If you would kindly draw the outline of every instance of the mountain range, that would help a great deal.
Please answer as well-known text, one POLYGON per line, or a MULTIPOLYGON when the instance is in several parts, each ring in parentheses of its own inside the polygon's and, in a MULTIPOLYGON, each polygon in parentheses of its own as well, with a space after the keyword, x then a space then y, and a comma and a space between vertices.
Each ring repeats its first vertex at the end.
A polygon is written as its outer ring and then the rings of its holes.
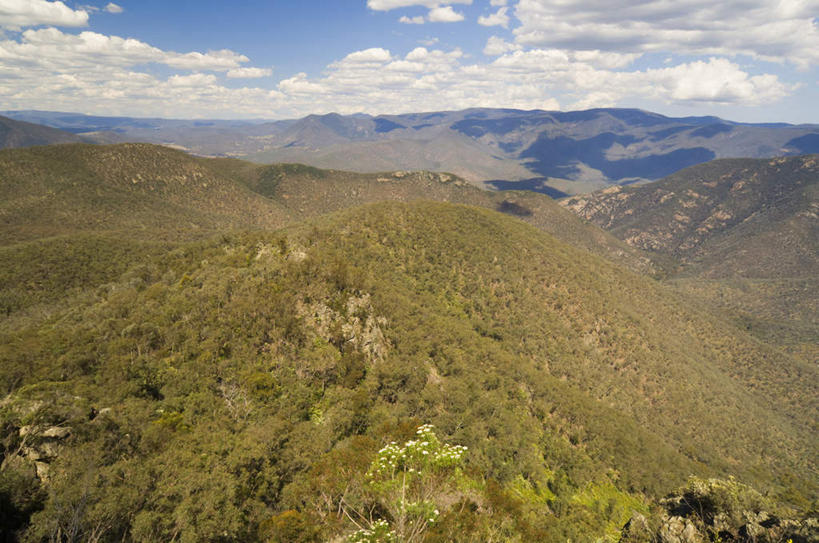
POLYGON ((737 123, 713 117, 674 118, 635 109, 598 109, 572 112, 528 111, 501 109, 470 109, 466 110, 396 115, 311 115, 301 119, 270 122, 256 121, 192 121, 114 117, 97 117, 51 112, 25 111, 3 112, 14 119, 48 125, 104 143, 138 141, 169 145, 201 155, 238 157, 257 162, 297 162, 320 167, 368 172, 392 170, 426 170, 451 172, 481 187, 534 190, 557 196, 583 193, 610 185, 660 179, 681 169, 717 158, 744 157, 760 158, 819 152, 819 129, 816 125, 760 124, 737 123))
POLYGON ((815 283, 816 157, 710 162, 651 184, 622 187, 558 203, 537 192, 483 191, 455 174, 393 169, 367 174, 290 164, 261 165, 233 158, 203 158, 158 145, 68 145, 0 150, 0 423, 0 512, 9 540, 92 539, 103 541, 208 540, 327 541, 347 537, 355 510, 385 516, 386 507, 366 473, 385 446, 411 440, 421 424, 431 423, 444 441, 468 447, 457 481, 429 499, 439 511, 424 540, 622 541, 739 541, 751 531, 761 541, 816 541, 819 529, 811 511, 819 494, 815 357, 808 288, 815 283), (774 302, 789 284, 789 299, 804 305, 782 318, 785 303, 774 302), (743 311, 755 305, 767 312, 750 321, 743 311), (765 295, 742 290, 757 285, 765 295))

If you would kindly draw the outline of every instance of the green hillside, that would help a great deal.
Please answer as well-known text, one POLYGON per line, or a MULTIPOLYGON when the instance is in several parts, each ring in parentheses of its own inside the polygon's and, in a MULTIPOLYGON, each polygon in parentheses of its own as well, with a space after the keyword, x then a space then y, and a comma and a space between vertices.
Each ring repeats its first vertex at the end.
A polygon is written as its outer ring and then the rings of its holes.
MULTIPOLYGON (((0 482, 6 520, 27 540, 38 541, 73 533, 80 540, 223 540, 326 541, 355 530, 350 511, 369 511, 376 519, 389 516, 364 474, 379 448, 391 441, 404 442, 422 423, 432 423, 442 441, 469 447, 458 476, 434 498, 439 515, 427 530, 425 541, 580 541, 615 540, 634 512, 652 516, 651 502, 684 483, 689 475, 738 477, 788 504, 807 508, 817 494, 816 369, 767 346, 655 282, 563 242, 507 214, 475 207, 426 202, 372 204, 314 218, 277 232, 226 233, 164 252, 142 241, 133 250, 141 256, 114 280, 117 270, 42 281, 43 293, 57 283, 94 285, 67 303, 38 300, 40 310, 12 313, 0 322, 0 377, 4 466, 0 482)), ((36 278, 40 265, 35 257, 12 274, 36 278)), ((110 262, 123 249, 112 244, 110 262)), ((101 243, 90 236, 79 245, 101 243)))
POLYGON ((524 191, 487 191, 471 186, 459 177, 446 173, 404 171, 364 174, 334 170, 325 170, 293 164, 282 164, 250 168, 247 163, 230 160, 213 165, 235 175, 252 190, 272 199, 302 219, 372 202, 429 200, 466 204, 495 210, 517 217, 566 242, 620 263, 634 270, 649 273, 661 273, 662 267, 643 252, 633 249, 598 228, 578 220, 550 198, 541 194, 524 191))
POLYGON ((49 146, 0 151, 0 227, 3 231, 5 243, 80 232, 114 232, 119 236, 133 239, 174 240, 207 237, 222 229, 282 226, 289 215, 273 203, 209 169, 206 161, 165 147, 143 144, 122 144, 111 146, 76 145, 49 146))
POLYGON ((819 355, 819 217, 819 156, 809 155, 768 160, 720 160, 689 168, 660 181, 639 186, 618 187, 562 201, 566 207, 631 245, 677 261, 673 285, 708 305, 721 308, 725 317, 762 339, 808 361, 815 361, 819 355))
POLYGON ((77 145, 41 147, 0 151, 0 217, 1 245, 80 232, 104 234, 135 240, 180 241, 205 238, 230 229, 267 230, 333 211, 375 201, 393 200, 406 201, 423 199, 463 203, 496 209, 521 218, 571 244, 596 253, 639 271, 659 274, 662 268, 650 258, 597 228, 582 222, 544 195, 525 192, 497 193, 476 189, 454 175, 425 172, 393 172, 381 174, 363 174, 293 165, 262 166, 237 160, 198 158, 170 148, 145 144, 124 144, 107 146, 77 145))
POLYGON ((72 133, 42 125, 12 119, 4 116, 0 116, 0 149, 25 147, 63 143, 73 143, 87 141, 83 138, 72 133))

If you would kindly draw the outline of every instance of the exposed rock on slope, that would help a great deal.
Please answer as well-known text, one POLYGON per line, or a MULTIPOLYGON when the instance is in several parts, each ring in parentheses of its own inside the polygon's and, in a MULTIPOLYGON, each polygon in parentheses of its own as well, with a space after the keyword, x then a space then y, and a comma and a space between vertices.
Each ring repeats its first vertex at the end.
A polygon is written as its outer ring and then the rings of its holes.
POLYGON ((787 518, 795 512, 783 508, 752 489, 732 479, 728 480, 692 478, 687 485, 662 501, 663 511, 658 526, 653 528, 643 515, 636 514, 624 528, 619 543, 709 543, 713 542, 730 543, 819 543, 819 518, 815 513, 802 518, 787 518))
POLYGON ((805 276, 819 272, 819 155, 765 160, 720 160, 687 169, 660 181, 640 186, 613 187, 587 195, 565 199, 562 204, 582 217, 602 227, 632 246, 673 256, 697 270, 699 276, 710 277, 732 276, 766 278, 805 276))
POLYGON ((819 234, 819 154, 766 160, 720 160, 686 169, 661 181, 638 186, 613 187, 587 195, 569 198, 561 202, 565 207, 605 229, 630 245, 676 260, 678 267, 675 284, 687 292, 724 310, 727 318, 732 319, 764 341, 778 345, 808 361, 815 361, 819 351, 819 234))

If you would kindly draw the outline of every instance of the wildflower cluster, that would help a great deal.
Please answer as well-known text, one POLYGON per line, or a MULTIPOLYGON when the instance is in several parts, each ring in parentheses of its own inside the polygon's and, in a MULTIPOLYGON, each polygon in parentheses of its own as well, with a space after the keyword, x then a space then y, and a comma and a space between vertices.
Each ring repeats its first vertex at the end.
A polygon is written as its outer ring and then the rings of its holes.
POLYGON ((347 537, 347 543, 397 543, 398 539, 394 531, 390 529, 389 524, 384 520, 380 520, 373 523, 370 529, 360 529, 347 537))
POLYGON ((434 433, 434 427, 430 424, 419 426, 416 432, 416 439, 408 441, 401 447, 394 441, 381 449, 372 465, 368 474, 372 478, 389 478, 394 476, 400 471, 410 475, 418 475, 431 468, 443 468, 454 467, 460 464, 463 457, 467 450, 466 446, 442 444, 434 433))
MULTIPOLYGON (((394 527, 396 536, 401 542, 410 543, 422 540, 424 531, 439 520, 440 513, 436 503, 442 503, 459 477, 459 468, 467 451, 466 447, 442 443, 435 434, 433 425, 426 424, 417 428, 415 438, 401 445, 395 442, 389 443, 378 452, 367 474, 370 486, 394 527)), ((350 543, 360 543, 383 540, 378 539, 349 539, 350 543)), ((350 537, 363 537, 364 532, 360 531, 350 537)))

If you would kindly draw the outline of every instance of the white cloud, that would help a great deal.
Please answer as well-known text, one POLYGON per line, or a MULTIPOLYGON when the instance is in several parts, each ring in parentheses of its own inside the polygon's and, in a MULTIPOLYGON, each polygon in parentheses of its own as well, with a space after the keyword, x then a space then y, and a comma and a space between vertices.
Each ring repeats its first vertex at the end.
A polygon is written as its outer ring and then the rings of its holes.
POLYGON ((495 36, 491 36, 488 40, 486 45, 483 50, 484 54, 491 56, 498 56, 510 52, 522 49, 522 47, 514 43, 510 43, 499 37, 495 36))
POLYGON ((389 0, 367 0, 367 4, 368 8, 377 11, 387 11, 400 8, 419 6, 432 9, 437 7, 442 4, 471 4, 472 0, 389 0))
POLYGON ((793 90, 773 75, 753 76, 726 59, 714 58, 661 69, 627 72, 613 70, 631 62, 636 55, 601 52, 579 52, 553 49, 519 50, 506 52, 489 64, 463 64, 464 56, 460 50, 444 51, 419 47, 400 58, 362 63, 349 61, 360 56, 373 57, 369 54, 353 54, 337 62, 320 78, 310 78, 303 74, 279 85, 284 102, 303 113, 318 111, 337 111, 350 113, 358 111, 423 111, 483 106, 558 109, 561 102, 576 107, 614 106, 626 98, 659 100, 671 104, 709 103, 714 104, 753 105, 773 103, 793 90))
POLYGON ((268 68, 248 67, 244 67, 242 68, 237 68, 231 69, 226 72, 226 76, 229 78, 242 78, 246 79, 266 77, 272 75, 272 69, 268 68))
POLYGON ((485 16, 480 16, 478 19, 478 24, 485 26, 501 26, 508 29, 510 19, 507 14, 508 8, 506 7, 501 7, 496 13, 485 16))
POLYGON ((571 54, 572 58, 577 61, 599 67, 610 69, 624 68, 633 62, 642 55, 635 53, 624 53, 610 52, 595 50, 583 50, 579 51, 573 51, 571 54))
POLYGON ((502 6, 506 6, 507 4, 507 0, 490 0, 490 5, 496 7, 502 6))
POLYGON ((389 61, 392 57, 390 52, 388 50, 381 48, 372 48, 354 52, 347 55, 340 63, 353 64, 360 64, 381 63, 389 61))
POLYGON ((322 94, 326 94, 326 89, 319 84, 308 81, 307 73, 301 72, 290 78, 281 81, 278 86, 279 90, 285 93, 296 96, 302 95, 313 96, 322 94))
POLYGON ((118 14, 123 12, 124 10, 122 7, 112 2, 107 4, 104 8, 106 12, 114 14, 118 14))
POLYGON ((450 6, 441 6, 430 9, 428 16, 428 20, 431 22, 451 23, 463 21, 464 17, 461 13, 457 12, 450 6))
POLYGON ((169 78, 167 82, 172 87, 178 87, 197 88, 210 86, 216 84, 217 80, 214 75, 210 74, 194 73, 196 74, 182 75, 174 75, 169 78))
POLYGON ((164 64, 173 68, 188 70, 214 70, 218 71, 238 68, 241 63, 249 61, 247 57, 228 50, 212 51, 205 53, 194 52, 182 53, 161 50, 148 44, 135 39, 109 36, 89 31, 84 31, 77 35, 63 33, 54 27, 36 30, 27 30, 23 32, 20 41, 10 40, 0 41, 0 63, 19 63, 27 65, 38 65, 56 70, 63 70, 92 67, 100 65, 117 66, 131 66, 148 63, 164 64))
POLYGON ((707 61, 696 61, 667 68, 628 72, 613 71, 596 67, 588 59, 580 60, 575 52, 555 50, 514 51, 499 58, 489 65, 493 73, 510 81, 521 80, 536 81, 543 85, 564 89, 568 96, 575 96, 577 101, 570 105, 571 108, 601 107, 615 105, 624 98, 652 99, 675 104, 695 103, 730 104, 754 106, 775 102, 794 90, 773 75, 752 76, 725 58, 711 58, 707 61))
POLYGON ((725 0, 719 3, 708 0, 644 0, 618 3, 615 10, 609 1, 595 0, 581 3, 545 0, 520 0, 514 13, 522 25, 515 29, 516 41, 522 45, 536 47, 555 47, 580 50, 598 50, 637 53, 671 51, 678 54, 731 56, 746 55, 762 60, 792 63, 803 68, 819 64, 819 29, 814 18, 819 11, 818 0, 725 0))
POLYGON ((170 52, 164 52, 162 60, 156 61, 174 68, 188 70, 214 70, 218 71, 236 68, 242 63, 249 61, 248 57, 241 55, 229 50, 218 50, 205 53, 193 52, 182 54, 170 52))
POLYGON ((79 27, 88 25, 88 12, 83 10, 73 10, 60 1, 52 2, 44 0, 0 0, 0 28, 5 28, 16 32, 24 27, 42 25, 51 25, 69 27, 79 27))
POLYGON ((793 92, 795 87, 770 74, 746 68, 731 59, 718 56, 682 63, 674 61, 657 69, 627 70, 643 52, 610 48, 527 47, 492 36, 483 50, 494 59, 478 62, 459 49, 445 49, 433 44, 401 53, 378 47, 355 51, 326 66, 319 75, 296 74, 266 88, 225 86, 226 78, 267 77, 273 70, 242 66, 250 59, 234 51, 182 52, 165 51, 142 41, 90 32, 69 35, 55 28, 28 29, 13 38, 0 38, 0 102, 8 109, 76 110, 99 114, 181 117, 295 117, 311 113, 398 112, 424 111, 486 106, 528 109, 549 109, 612 106, 628 101, 647 100, 678 104, 720 104, 754 106, 770 104, 793 92), (160 77, 143 68, 147 64, 164 64, 178 73, 160 77))
POLYGON ((402 16, 399 20, 400 23, 407 24, 424 24, 425 21, 423 16, 413 16, 415 17, 402 16))
POLYGON ((711 58, 707 61, 697 61, 672 67, 645 71, 645 77, 656 85, 655 91, 662 100, 677 102, 740 103, 748 105, 760 105, 778 100, 788 94, 789 89, 773 75, 750 76, 737 65, 723 58, 711 58))

